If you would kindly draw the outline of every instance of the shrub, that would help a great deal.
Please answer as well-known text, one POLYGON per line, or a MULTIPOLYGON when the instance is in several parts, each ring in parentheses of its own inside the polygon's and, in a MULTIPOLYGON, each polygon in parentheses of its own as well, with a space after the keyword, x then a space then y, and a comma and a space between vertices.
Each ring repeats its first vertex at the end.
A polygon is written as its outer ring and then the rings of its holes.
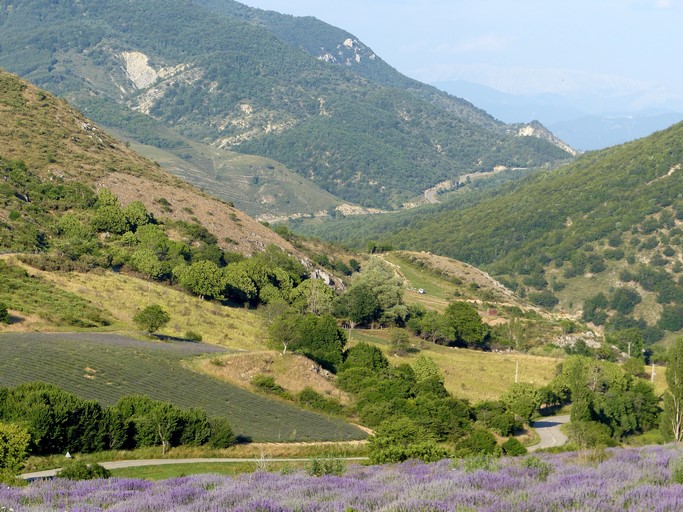
POLYGON ((636 305, 642 301, 641 295, 636 290, 622 287, 615 291, 610 304, 611 308, 624 315, 632 313, 636 305))
POLYGON ((515 456, 527 454, 527 450, 519 440, 515 438, 509 438, 502 446, 503 454, 510 456, 515 456))
POLYGON ((370 462, 374 464, 381 464, 399 462, 411 459, 417 459, 430 462, 444 458, 449 454, 435 443, 431 434, 411 420, 404 417, 394 417, 383 422, 377 429, 375 435, 370 437, 368 445, 370 462))
POLYGON ((286 397, 288 394, 286 390, 283 387, 276 383, 275 379, 271 376, 268 376, 260 374, 255 376, 251 381, 251 384, 255 387, 260 390, 280 396, 286 397))
POLYGON ((346 471, 346 466, 343 460, 336 458, 329 458, 317 459, 318 458, 311 460, 311 464, 308 470, 308 474, 312 476, 322 476, 329 475, 342 476, 346 471))
POLYGON ((197 332, 190 330, 188 330, 185 334, 185 338, 188 340, 196 342, 201 342, 203 338, 201 334, 197 332))
POLYGON ((486 471, 497 471, 499 462, 498 458, 488 454, 479 454, 465 457, 463 460, 463 471, 466 473, 471 473, 479 470, 486 471))
POLYGON ((73 480, 84 480, 102 478, 109 478, 111 475, 110 471, 98 464, 89 464, 79 461, 75 461, 68 464, 61 470, 57 474, 58 477, 73 480))
POLYGON ((614 446, 618 443, 611 437, 611 429, 606 425, 591 421, 572 421, 567 427, 567 432, 569 440, 574 443, 577 447, 584 449, 589 447, 608 446, 614 446))
POLYGON ((209 445, 214 448, 221 449, 228 448, 236 444, 237 439, 228 421, 223 418, 218 417, 209 419, 210 429, 210 434, 208 442, 209 445))
POLYGON ((683 484, 683 458, 677 458, 672 460, 669 464, 671 469, 671 473, 670 482, 673 484, 683 484))
POLYGON ((516 420, 514 413, 505 410, 504 404, 500 402, 488 401, 479 403, 475 407, 475 413, 477 421, 482 423, 486 427, 494 431, 502 436, 508 436, 514 433, 517 429, 521 427, 521 423, 516 420))
POLYGON ((541 405, 541 396, 538 390, 532 384, 526 383, 512 383, 505 394, 501 398, 501 402, 505 405, 506 409, 514 414, 523 421, 529 421, 533 415, 541 405))
POLYGON ((298 393, 297 398, 299 403, 312 409, 318 410, 333 414, 340 414, 343 410, 343 406, 336 400, 325 397, 311 388, 307 387, 298 393))
POLYGON ((543 291, 529 294, 529 299, 533 304, 550 309, 554 307, 559 303, 559 299, 551 292, 547 290, 543 291))
POLYGON ((536 470, 536 475, 538 479, 542 481, 546 481, 551 471, 551 467, 548 463, 543 461, 537 457, 532 456, 522 459, 521 464, 520 462, 521 467, 536 470))
POLYGON ((410 445, 406 451, 407 459, 420 460, 426 463, 436 462, 445 458, 449 457, 449 453, 443 448, 431 441, 426 441, 410 445))
POLYGON ((492 433, 487 430, 480 428, 474 428, 469 436, 459 441, 456 445, 456 455, 462 456, 483 454, 498 455, 499 451, 495 438, 492 433))
POLYGON ((6 304, 4 303, 0 303, 0 323, 9 324, 11 321, 10 315, 6 304))
POLYGON ((149 333, 153 333, 164 326, 170 321, 170 317, 166 311, 160 306, 155 304, 146 307, 134 315, 133 320, 141 329, 145 330, 149 333))

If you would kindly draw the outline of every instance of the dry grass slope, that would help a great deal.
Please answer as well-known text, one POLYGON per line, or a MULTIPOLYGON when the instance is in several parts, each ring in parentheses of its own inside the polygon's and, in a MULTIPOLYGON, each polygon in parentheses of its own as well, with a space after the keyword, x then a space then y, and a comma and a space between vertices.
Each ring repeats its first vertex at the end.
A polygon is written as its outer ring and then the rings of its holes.
POLYGON ((0 157, 24 161, 31 170, 45 179, 61 179, 84 182, 96 189, 107 187, 118 196, 123 205, 138 199, 159 218, 179 219, 201 223, 215 235, 224 249, 249 254, 262 250, 267 244, 276 244, 291 254, 298 254, 294 247, 270 230, 227 203, 211 197, 161 169, 158 165, 134 152, 124 143, 109 135, 65 102, 0 69, 0 157), (162 197, 172 205, 166 209, 157 201, 162 197))
POLYGON ((398 357, 392 351, 388 342, 389 335, 386 330, 357 330, 352 332, 352 343, 367 342, 379 346, 389 358, 392 364, 413 363, 420 354, 430 357, 437 363, 444 377, 446 388, 455 396, 469 400, 473 403, 480 401, 500 398, 515 381, 516 366, 519 362, 519 381, 541 386, 550 382, 554 376, 555 369, 560 359, 517 353, 498 353, 446 347, 426 342, 417 338, 411 338, 411 344, 420 348, 419 352, 398 357))

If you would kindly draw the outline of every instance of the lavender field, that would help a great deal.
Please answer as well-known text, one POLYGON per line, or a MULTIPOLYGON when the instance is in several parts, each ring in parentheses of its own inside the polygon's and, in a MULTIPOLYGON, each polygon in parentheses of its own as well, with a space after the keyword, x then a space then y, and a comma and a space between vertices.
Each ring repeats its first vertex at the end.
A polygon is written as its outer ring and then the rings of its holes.
POLYGON ((683 510, 683 485, 673 481, 683 481, 683 451, 679 446, 668 445, 634 449, 617 449, 594 455, 570 453, 497 460, 487 470, 485 461, 443 461, 433 464, 411 462, 399 465, 370 467, 352 466, 344 476, 311 477, 302 472, 283 475, 259 472, 234 478, 209 475, 186 477, 157 482, 125 479, 74 482, 59 480, 36 482, 25 488, 0 488, 0 510, 89 512, 94 511, 232 511, 241 512, 332 511, 339 512, 362 511, 486 511, 490 512, 529 511, 626 511, 671 512, 683 510))

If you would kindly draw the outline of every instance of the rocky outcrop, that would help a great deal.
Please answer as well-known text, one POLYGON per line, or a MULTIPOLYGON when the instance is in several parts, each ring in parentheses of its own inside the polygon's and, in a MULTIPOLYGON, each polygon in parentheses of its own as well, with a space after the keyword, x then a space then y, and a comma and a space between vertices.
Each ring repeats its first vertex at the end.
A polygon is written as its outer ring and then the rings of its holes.
POLYGON ((577 156, 581 153, 574 149, 559 138, 537 121, 533 121, 530 123, 513 125, 513 127, 517 128, 517 135, 520 137, 535 137, 547 141, 565 151, 573 156, 577 156))

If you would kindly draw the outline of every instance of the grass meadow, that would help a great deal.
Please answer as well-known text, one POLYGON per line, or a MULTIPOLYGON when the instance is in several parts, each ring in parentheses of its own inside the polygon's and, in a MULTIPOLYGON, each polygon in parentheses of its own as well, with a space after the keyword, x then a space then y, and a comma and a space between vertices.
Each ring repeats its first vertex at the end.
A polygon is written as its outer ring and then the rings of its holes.
POLYGON ((261 317, 251 309, 226 307, 216 302, 201 300, 186 293, 162 284, 112 272, 72 273, 55 273, 39 272, 41 277, 66 291, 86 299, 96 307, 109 313, 114 319, 110 328, 114 330, 138 330, 131 318, 141 309, 151 304, 160 304, 170 315, 172 321, 159 333, 176 337, 184 337, 189 330, 201 334, 203 342, 238 350, 260 350, 264 348, 265 330, 261 317))
POLYGON ((398 357, 392 351, 389 344, 389 330, 355 330, 351 332, 352 343, 363 342, 375 344, 383 350, 393 364, 413 363, 420 354, 430 357, 436 362, 443 374, 446 388, 457 397, 467 399, 474 403, 484 400, 497 399, 506 392, 510 384, 514 383, 517 366, 519 362, 518 378, 520 382, 527 382, 539 386, 549 383, 554 376, 555 368, 561 359, 517 353, 502 353, 477 351, 468 349, 454 348, 433 344, 415 337, 411 337, 411 344, 420 348, 414 352, 398 357))

